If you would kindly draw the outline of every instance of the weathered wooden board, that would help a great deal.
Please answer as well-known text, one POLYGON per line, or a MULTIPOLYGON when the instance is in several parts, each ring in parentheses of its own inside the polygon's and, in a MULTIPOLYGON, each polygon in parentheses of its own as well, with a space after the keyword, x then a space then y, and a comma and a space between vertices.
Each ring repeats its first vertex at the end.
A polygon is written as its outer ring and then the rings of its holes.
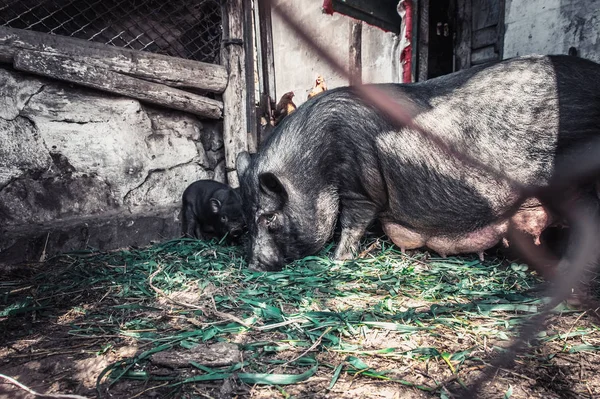
POLYGON ((120 48, 73 38, 53 35, 32 31, 4 27, 0 27, 0 62, 12 62, 15 53, 21 50, 28 50, 41 51, 52 54, 67 56, 76 61, 85 60, 87 64, 93 66, 129 75, 174 87, 189 88, 218 93, 222 93, 227 85, 227 70, 223 66, 156 54, 120 48))
POLYGON ((456 31, 457 35, 456 42, 457 44, 455 52, 456 59, 455 64, 455 69, 460 70, 469 68, 471 65, 472 30, 471 28, 472 24, 472 5, 471 0, 457 0, 457 27, 456 31))
POLYGON ((227 172, 227 181, 233 187, 238 187, 239 183, 235 166, 236 157, 240 152, 248 150, 248 140, 246 98, 247 92, 246 81, 245 58, 243 40, 244 36, 243 25, 243 15, 242 0, 227 0, 224 5, 224 14, 227 18, 224 28, 224 47, 222 56, 229 74, 229 82, 223 94, 223 102, 225 111, 223 122, 223 134, 225 154, 225 164, 227 172))
POLYGON ((498 41, 498 31, 497 24, 493 26, 489 27, 473 32, 473 37, 472 48, 477 49, 488 46, 496 44, 498 41))
POLYGON ((486 28, 486 27, 495 26, 499 23, 501 14, 500 3, 498 0, 472 0, 473 20, 473 25, 472 27, 474 31, 486 28))
POLYGON ((486 47, 472 51, 471 55, 471 59, 472 65, 475 65, 498 60, 500 55, 497 53, 494 45, 486 47))
POLYGON ((70 57, 36 51, 23 50, 14 53, 13 57, 15 69, 70 82, 89 87, 138 99, 150 103, 178 110, 189 112, 202 117, 214 119, 221 119, 223 112, 223 104, 218 101, 161 84, 147 81, 76 61, 70 57))
POLYGON ((417 81, 423 81, 427 80, 428 70, 429 46, 429 12, 430 0, 419 0, 419 29, 417 37, 418 39, 418 76, 417 81))
POLYGON ((245 47, 246 65, 246 74, 247 98, 246 103, 247 113, 248 151, 254 154, 257 150, 258 140, 258 135, 256 109, 255 74, 255 40, 253 24, 253 0, 243 0, 244 12, 244 20, 243 27, 246 39, 244 43, 245 47))
POLYGON ((254 2, 255 12, 254 11, 255 24, 255 30, 257 38, 257 51, 259 86, 260 99, 259 106, 259 113, 257 125, 259 125, 257 141, 259 146, 266 138, 265 133, 269 130, 260 124, 260 118, 264 118, 268 124, 272 116, 272 101, 276 101, 276 90, 273 43, 272 28, 272 20, 270 2, 263 0, 258 0, 254 2))

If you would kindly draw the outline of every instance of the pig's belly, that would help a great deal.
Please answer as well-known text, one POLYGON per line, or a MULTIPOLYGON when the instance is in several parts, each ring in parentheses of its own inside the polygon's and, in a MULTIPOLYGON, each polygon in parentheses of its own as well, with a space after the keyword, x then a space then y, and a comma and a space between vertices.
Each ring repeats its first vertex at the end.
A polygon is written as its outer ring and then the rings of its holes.
POLYGON ((553 218, 547 209, 541 205, 537 199, 531 198, 524 202, 514 215, 509 218, 495 222, 473 231, 460 234, 442 235, 420 232, 403 226, 399 223, 383 219, 382 224, 385 233, 403 252, 408 249, 414 249, 426 246, 442 256, 470 253, 477 253, 482 260, 484 251, 496 245, 502 240, 506 240, 509 228, 515 229, 532 237, 537 246, 540 242, 539 238, 544 229, 552 224, 553 218))

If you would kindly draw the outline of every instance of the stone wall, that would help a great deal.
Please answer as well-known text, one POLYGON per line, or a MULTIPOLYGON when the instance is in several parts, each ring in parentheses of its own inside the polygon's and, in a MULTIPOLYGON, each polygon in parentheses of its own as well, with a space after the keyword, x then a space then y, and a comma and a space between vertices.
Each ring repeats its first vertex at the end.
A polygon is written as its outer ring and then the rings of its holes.
POLYGON ((0 262, 8 263, 26 260, 38 260, 44 248, 47 256, 57 252, 91 247, 109 249, 132 245, 145 245, 151 241, 175 237, 179 235, 178 214, 181 193, 190 183, 199 179, 214 179, 224 181, 225 175, 221 124, 197 120, 195 116, 173 111, 149 107, 133 99, 114 96, 0 68, 0 85, 3 89, 0 99, 0 262))

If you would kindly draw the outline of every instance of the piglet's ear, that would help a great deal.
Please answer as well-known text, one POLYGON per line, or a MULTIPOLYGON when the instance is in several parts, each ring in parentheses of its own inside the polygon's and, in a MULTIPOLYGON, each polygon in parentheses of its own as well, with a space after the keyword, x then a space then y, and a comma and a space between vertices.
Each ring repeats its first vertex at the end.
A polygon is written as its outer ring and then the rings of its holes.
POLYGON ((216 214, 217 213, 218 213, 221 208, 221 203, 218 199, 214 198, 212 198, 210 199, 211 211, 216 214))
POLYGON ((288 201, 288 193, 284 186, 278 177, 274 174, 270 172, 266 172, 259 175, 259 180, 261 191, 268 195, 278 198, 284 202, 288 201))

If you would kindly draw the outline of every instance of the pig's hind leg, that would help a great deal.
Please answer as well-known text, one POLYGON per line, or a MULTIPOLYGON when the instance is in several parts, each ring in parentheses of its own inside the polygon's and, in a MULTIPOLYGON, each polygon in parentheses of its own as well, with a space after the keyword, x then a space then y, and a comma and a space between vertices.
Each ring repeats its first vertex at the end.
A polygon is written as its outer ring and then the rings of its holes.
POLYGON ((201 239, 202 238, 199 234, 198 226, 195 215, 193 211, 190 206, 183 206, 181 215, 182 225, 182 233, 185 237, 201 239))
POLYGON ((369 225, 375 218, 377 212, 374 204, 368 201, 363 200, 345 201, 342 200, 342 204, 340 216, 341 234, 340 241, 334 255, 335 260, 348 260, 353 258, 358 251, 359 243, 369 225))

